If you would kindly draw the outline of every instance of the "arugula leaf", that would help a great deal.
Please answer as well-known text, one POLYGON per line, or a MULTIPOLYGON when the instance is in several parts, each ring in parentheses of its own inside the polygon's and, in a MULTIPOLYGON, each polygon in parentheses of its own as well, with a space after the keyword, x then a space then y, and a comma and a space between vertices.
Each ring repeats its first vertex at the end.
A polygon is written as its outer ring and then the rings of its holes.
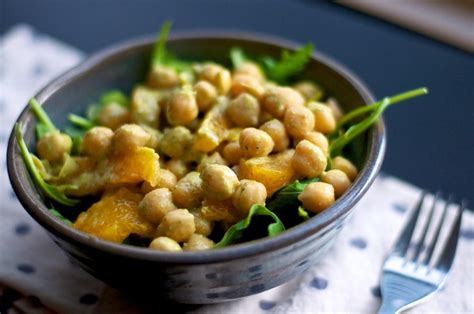
MULTIPOLYGON (((361 134, 373 125, 387 108, 391 105, 408 99, 427 94, 429 89, 425 88, 419 88, 404 93, 393 96, 389 98, 385 98, 371 105, 358 108, 350 112, 341 118, 339 122, 339 127, 351 120, 367 112, 371 112, 370 115, 361 121, 351 126, 343 133, 331 141, 330 146, 330 156, 338 155, 344 147, 356 137, 361 134)), ((335 132, 339 132, 338 128, 335 132)))
POLYGON ((276 192, 270 199, 267 203, 268 208, 273 211, 295 207, 300 204, 300 202, 297 197, 304 189, 307 185, 313 182, 318 182, 320 178, 316 177, 316 178, 309 179, 300 181, 298 180, 282 188, 276 192))
POLYGON ((265 57, 261 60, 263 64, 267 77, 279 83, 286 83, 290 78, 298 73, 303 70, 308 61, 310 60, 313 48, 313 44, 308 44, 292 53, 288 51, 283 51, 280 60, 276 61, 276 60, 270 57, 265 57))
POLYGON ((46 183, 39 172, 34 163, 32 156, 28 150, 21 131, 21 125, 17 123, 15 126, 15 134, 17 142, 18 142, 22 157, 29 172, 35 184, 47 195, 51 198, 64 205, 69 206, 73 206, 78 204, 80 200, 68 198, 61 190, 66 186, 56 186, 46 183))
POLYGON ((112 103, 116 103, 124 107, 129 107, 129 99, 122 91, 118 90, 110 90, 104 93, 103 93, 100 99, 100 104, 103 106, 112 103))
POLYGON ((57 130, 57 129, 47 114, 42 107, 35 98, 31 98, 29 101, 29 105, 32 110, 37 118, 38 122, 36 128, 36 138, 38 139, 44 136, 46 133, 57 130))
MULTIPOLYGON (((347 113, 339 119, 336 131, 332 132, 338 132, 341 127, 347 123, 355 118, 360 116, 368 112, 374 111, 381 105, 385 98, 372 104, 366 106, 362 106, 351 111, 347 113)), ((427 94, 429 90, 425 87, 419 88, 402 93, 388 97, 389 105, 395 104, 412 98, 427 94)))
POLYGON ((90 120, 86 118, 82 117, 78 115, 73 114, 69 114, 68 117, 68 121, 72 123, 74 125, 83 129, 88 130, 94 127, 96 124, 90 120))
POLYGON ((274 222, 268 225, 267 230, 270 237, 274 236, 284 231, 285 229, 284 225, 280 220, 277 215, 264 206, 256 204, 251 207, 247 217, 230 227, 226 232, 221 240, 216 244, 215 244, 214 248, 221 248, 226 246, 234 242, 243 236, 244 230, 248 228, 252 222, 252 218, 255 216, 268 216, 272 218, 274 222))
POLYGON ((88 130, 97 125, 98 116, 103 107, 111 103, 115 103, 126 108, 128 108, 130 104, 130 100, 122 91, 118 90, 110 90, 105 92, 101 95, 99 103, 94 103, 89 106, 86 112, 86 118, 75 114, 68 114, 68 121, 74 125, 85 130, 88 130))
POLYGON ((72 144, 71 154, 76 156, 80 155, 80 151, 84 135, 86 131, 86 130, 74 127, 68 127, 63 131, 71 137, 73 146, 72 144))
POLYGON ((242 66, 243 63, 248 59, 241 48, 237 47, 232 47, 230 51, 230 58, 234 69, 236 69, 242 66))
POLYGON ((166 55, 167 55, 166 48, 166 43, 168 36, 170 30, 172 25, 171 21, 165 21, 162 26, 158 35, 158 37, 152 51, 151 62, 151 66, 153 67, 158 66, 164 63, 166 55))
POLYGON ((298 216, 299 216, 305 220, 308 220, 310 217, 308 212, 301 206, 299 206, 298 209, 298 216))
POLYGON ((48 209, 51 214, 68 225, 72 225, 73 224, 70 220, 66 218, 60 213, 55 209, 53 208, 49 209, 48 209))

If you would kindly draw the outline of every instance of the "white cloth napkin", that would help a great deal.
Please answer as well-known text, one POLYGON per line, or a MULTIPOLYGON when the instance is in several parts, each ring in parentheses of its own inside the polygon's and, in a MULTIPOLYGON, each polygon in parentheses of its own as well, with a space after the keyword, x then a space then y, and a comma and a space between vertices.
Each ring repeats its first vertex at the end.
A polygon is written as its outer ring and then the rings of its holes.
MULTIPOLYGON (((380 303, 379 276, 384 256, 397 236, 408 214, 420 195, 419 189, 392 177, 384 175, 379 177, 355 210, 354 214, 338 238, 334 247, 321 261, 302 276, 274 289, 230 303, 184 308, 187 312, 206 313, 333 313, 337 312, 356 313, 375 313, 380 303)), ((42 228, 26 213, 17 200, 8 180, 5 158, 1 160, 0 193, 0 291, 3 295, 0 299, 0 312, 16 313, 20 310, 32 313, 47 313, 51 311, 63 313, 116 313, 150 311, 159 310, 149 306, 135 304, 119 292, 105 285, 71 263, 64 254, 50 239, 42 228)), ((83 54, 75 49, 37 32, 25 25, 19 25, 4 34, 1 40, 0 87, 0 155, 5 157, 7 140, 14 121, 31 96, 50 79, 83 59, 83 54)), ((465 212, 457 255, 451 275, 444 289, 428 301, 411 311, 419 313, 474 313, 474 305, 471 297, 474 291, 474 215, 470 212, 465 212)))

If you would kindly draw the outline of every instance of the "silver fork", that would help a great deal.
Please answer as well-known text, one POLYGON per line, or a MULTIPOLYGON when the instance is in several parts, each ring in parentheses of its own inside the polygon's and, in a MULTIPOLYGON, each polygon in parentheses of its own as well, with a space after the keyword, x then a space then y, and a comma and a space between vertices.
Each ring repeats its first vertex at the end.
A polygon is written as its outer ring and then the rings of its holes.
POLYGON ((381 284, 381 290, 383 301, 378 313, 397 313, 415 305, 441 289, 448 275, 453 262, 456 250, 462 218, 462 214, 467 204, 462 201, 454 223, 447 237, 446 243, 440 251, 439 257, 435 260, 434 256, 435 248, 439 240, 442 227, 446 220, 446 214, 452 198, 450 196, 445 204, 444 208, 431 240, 426 239, 430 225, 434 225, 432 216, 441 193, 437 193, 428 214, 428 218, 422 229, 420 240, 414 248, 414 252, 411 256, 407 255, 421 210, 426 200, 426 191, 421 197, 395 245, 384 262, 381 284), (424 258, 421 254, 426 247, 424 258))

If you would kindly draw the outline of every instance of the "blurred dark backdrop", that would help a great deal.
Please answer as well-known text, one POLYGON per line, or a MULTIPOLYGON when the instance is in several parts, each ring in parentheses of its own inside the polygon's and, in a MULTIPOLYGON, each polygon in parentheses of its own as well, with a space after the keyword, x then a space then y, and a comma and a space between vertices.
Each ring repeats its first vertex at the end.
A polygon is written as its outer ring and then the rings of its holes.
POLYGON ((172 19, 174 23, 173 30, 216 29, 235 29, 273 34, 303 43, 313 42, 317 49, 335 58, 347 66, 362 78, 378 98, 421 86, 430 87, 430 95, 392 107, 385 115, 388 131, 388 146, 383 170, 409 182, 432 191, 439 189, 469 199, 472 206, 474 199, 473 191, 474 111, 474 60, 473 55, 377 19, 325 1, 281 0, 198 0, 163 1, 141 0, 82 0, 74 1, 52 0, 0 0, 1 34, 17 23, 27 23, 39 30, 89 53, 116 42, 139 35, 155 33, 165 19, 172 19))

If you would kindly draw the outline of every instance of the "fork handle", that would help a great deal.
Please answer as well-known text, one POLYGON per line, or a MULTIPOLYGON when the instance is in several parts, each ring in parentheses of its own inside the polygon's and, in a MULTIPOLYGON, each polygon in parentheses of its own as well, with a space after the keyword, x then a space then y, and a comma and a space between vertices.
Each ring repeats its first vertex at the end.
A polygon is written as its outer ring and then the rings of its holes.
POLYGON ((379 309, 378 314, 394 314, 399 313, 400 307, 399 305, 395 304, 394 300, 386 299, 388 300, 383 300, 381 307, 379 309))

